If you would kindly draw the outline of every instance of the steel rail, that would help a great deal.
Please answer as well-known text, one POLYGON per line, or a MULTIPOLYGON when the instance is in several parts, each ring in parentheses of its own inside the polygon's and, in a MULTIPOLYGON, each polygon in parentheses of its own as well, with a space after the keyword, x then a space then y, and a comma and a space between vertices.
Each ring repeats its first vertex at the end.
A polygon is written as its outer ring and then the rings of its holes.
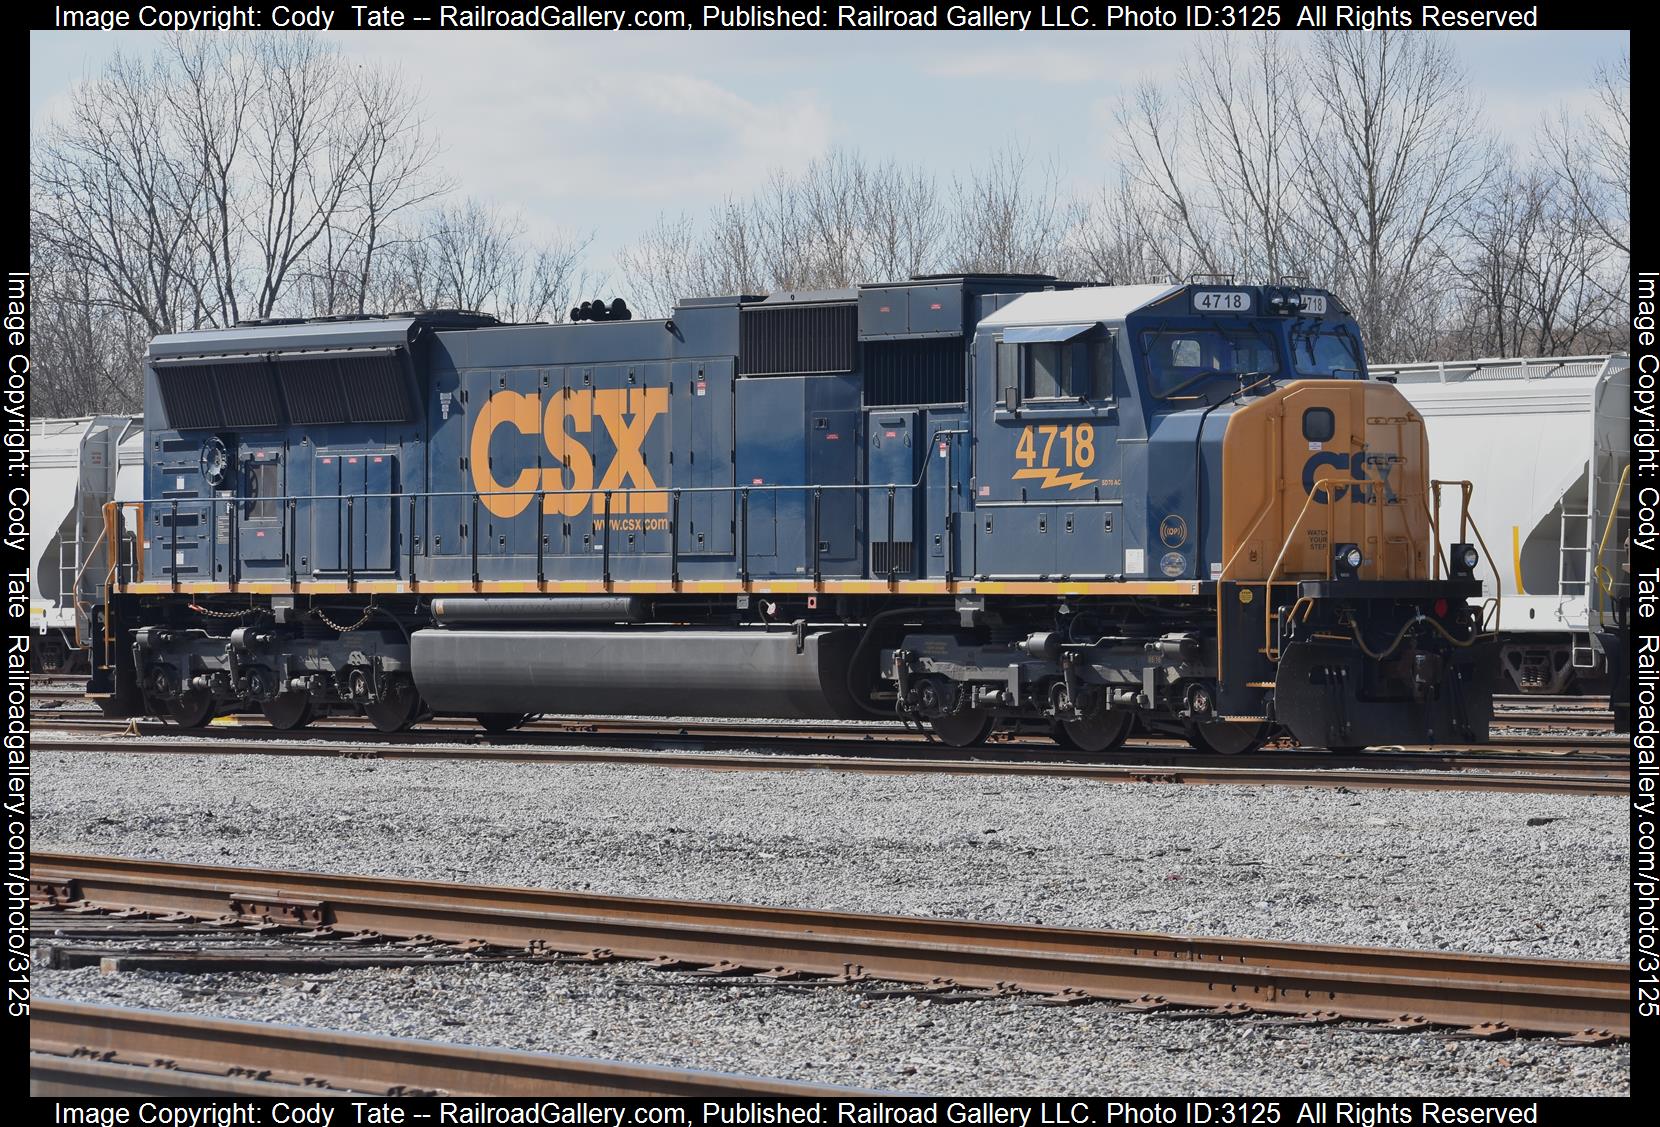
MULTIPOLYGON (((747 746, 758 740, 776 748, 797 744, 804 750, 829 746, 862 748, 867 753, 883 748, 1015 757, 1023 759, 1102 761, 1101 757, 1169 753, 1195 761, 1216 762, 1216 755, 1194 751, 1186 741, 1164 736, 1136 736, 1115 753, 1075 752, 1036 732, 997 733, 977 747, 956 749, 898 725, 875 726, 769 721, 561 717, 539 719, 509 733, 485 733, 469 721, 443 717, 404 732, 383 733, 352 717, 333 717, 298 730, 277 730, 259 720, 224 717, 198 729, 182 729, 157 720, 121 720, 81 713, 43 713, 35 718, 42 729, 114 731, 129 735, 204 736, 234 732, 237 738, 291 741, 320 738, 345 738, 357 743, 453 743, 460 740, 497 746, 539 745, 538 737, 601 738, 634 746, 657 747, 669 740, 747 746)), ((1607 761, 1616 756, 1629 768, 1629 740, 1599 735, 1568 738, 1525 735, 1483 744, 1455 744, 1421 750, 1391 745, 1346 757, 1357 766, 1394 760, 1432 764, 1454 756, 1469 756, 1468 766, 1513 756, 1521 763, 1587 756, 1607 761)), ((1260 764, 1278 755, 1286 762, 1331 763, 1342 757, 1318 748, 1285 748, 1251 753, 1249 759, 1260 764)))
MULTIPOLYGON (((1027 733, 994 738, 972 748, 953 748, 899 727, 825 726, 771 722, 561 718, 540 721, 509 733, 485 733, 462 721, 462 736, 424 728, 389 734, 336 718, 293 731, 276 730, 260 722, 216 722, 199 729, 183 729, 155 721, 130 722, 76 714, 42 714, 35 728, 44 731, 107 731, 129 736, 289 742, 335 740, 357 746, 467 743, 479 747, 545 747, 548 736, 577 741, 602 740, 613 746, 674 750, 688 743, 753 751, 758 740, 769 749, 794 749, 805 754, 908 755, 917 758, 964 758, 1026 762, 1097 764, 1115 762, 1216 765, 1230 760, 1192 749, 1185 741, 1153 737, 1134 738, 1117 751, 1095 753, 1070 750, 1043 736, 1027 733)), ((1508 767, 1573 772, 1625 773, 1630 769, 1629 741, 1592 736, 1569 741, 1540 737, 1526 737, 1494 744, 1450 746, 1420 750, 1386 746, 1360 753, 1340 754, 1313 747, 1258 751, 1239 760, 1258 766, 1468 768, 1508 767)))
POLYGON ((700 1097, 751 1095, 848 1097, 850 1089, 748 1076, 236 1020, 154 1010, 45 1000, 32 1002, 29 1021, 31 1095, 304 1095, 451 1095, 508 1098, 560 1096, 700 1097))
POLYGON ((1510 726, 1556 728, 1574 728, 1597 731, 1613 731, 1613 716, 1611 712, 1575 711, 1539 711, 1501 710, 1494 713, 1494 722, 1510 726))
MULTIPOLYGON (((384 733, 373 729, 363 717, 337 716, 324 718, 297 732, 274 729, 255 716, 228 715, 212 722, 209 728, 236 728, 251 735, 261 733, 274 738, 303 738, 308 734, 339 732, 370 740, 455 739, 445 732, 459 730, 472 739, 523 740, 538 734, 667 737, 713 740, 823 741, 904 744, 939 747, 938 743, 898 723, 819 723, 799 721, 725 719, 690 719, 548 715, 530 721, 509 733, 485 733, 472 719, 450 716, 429 718, 404 732, 384 733)), ((1630 741, 1614 735, 1593 735, 1564 738, 1532 734, 1510 734, 1500 729, 1487 744, 1446 745, 1438 749, 1488 753, 1529 748, 1627 748, 1630 741)), ((136 723, 139 733, 187 734, 201 729, 180 729, 153 718, 113 719, 86 712, 42 712, 37 719, 51 725, 124 731, 136 723)), ((1002 748, 1038 748, 1051 755, 1066 752, 1050 738, 1035 729, 995 731, 978 750, 1002 748)), ((1127 746, 1178 749, 1190 748, 1187 742, 1172 736, 1142 733, 1131 736, 1127 746)), ((1301 755, 1322 753, 1322 748, 1290 749, 1301 755)), ((1378 745, 1386 751, 1397 750, 1390 745, 1378 745)))
POLYGON ((1133 763, 1048 763, 1014 759, 925 758, 873 755, 867 745, 824 745, 808 755, 753 752, 678 751, 669 749, 555 748, 520 745, 463 747, 434 744, 338 744, 211 738, 187 742, 76 740, 37 737, 31 745, 38 751, 101 754, 132 752, 149 754, 267 755, 296 757, 621 765, 713 770, 766 771, 825 771, 867 774, 928 774, 1052 778, 1109 783, 1160 783, 1201 785, 1299 786, 1611 796, 1628 795, 1631 781, 1618 764, 1602 764, 1585 774, 1583 760, 1563 770, 1541 766, 1514 773, 1488 769, 1494 763, 1464 764, 1481 770, 1373 768, 1348 757, 1281 767, 1258 764, 1255 757, 1225 760, 1226 766, 1216 764, 1216 757, 1130 755, 1133 763))
POLYGON ((1370 1020, 1407 1020, 1462 1027, 1496 1023, 1528 1032, 1630 1036, 1629 964, 1350 947, 817 911, 778 907, 606 896, 583 893, 173 863, 126 858, 34 853, 30 869, 31 900, 44 907, 66 905, 272 922, 546 952, 595 952, 609 958, 648 959, 916 983, 948 980, 960 987, 1021 990, 1075 999, 1109 999, 1161 1006, 1301 1015, 1323 1012, 1370 1020))

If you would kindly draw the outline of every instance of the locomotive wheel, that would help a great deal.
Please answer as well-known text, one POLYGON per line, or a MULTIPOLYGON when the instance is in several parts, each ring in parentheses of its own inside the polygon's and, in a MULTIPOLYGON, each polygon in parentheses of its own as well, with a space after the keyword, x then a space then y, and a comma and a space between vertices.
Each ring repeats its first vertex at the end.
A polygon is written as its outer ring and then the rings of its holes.
POLYGON ((530 719, 530 714, 514 713, 488 713, 476 715, 476 719, 482 728, 491 733, 502 734, 517 729, 530 719))
POLYGON ((364 706, 365 714, 377 730, 388 733, 403 731, 414 724, 420 713, 420 697, 412 683, 399 680, 391 685, 387 694, 382 700, 364 706))
POLYGON ((1069 720, 1056 724, 1051 734, 1057 744, 1075 750, 1088 753, 1103 753, 1116 750, 1122 747, 1134 726, 1134 715, 1127 711, 1105 710, 1092 717, 1082 720, 1069 720))
POLYGON ((992 728, 993 718, 983 710, 971 709, 958 713, 930 718, 929 723, 934 733, 947 745, 960 748, 973 746, 982 743, 992 728))
POLYGON ((213 717, 215 713, 214 702, 211 694, 203 691, 193 691, 166 702, 164 706, 166 717, 182 728, 199 728, 205 726, 213 717))
POLYGON ((302 692, 289 692, 260 703, 259 707, 268 724, 275 729, 288 731, 302 729, 311 722, 315 714, 309 696, 302 692))
POLYGON ((1217 755, 1235 755, 1255 752, 1265 741, 1270 730, 1267 723, 1245 724, 1222 721, 1211 721, 1200 724, 1189 723, 1185 728, 1186 739, 1198 750, 1217 755))

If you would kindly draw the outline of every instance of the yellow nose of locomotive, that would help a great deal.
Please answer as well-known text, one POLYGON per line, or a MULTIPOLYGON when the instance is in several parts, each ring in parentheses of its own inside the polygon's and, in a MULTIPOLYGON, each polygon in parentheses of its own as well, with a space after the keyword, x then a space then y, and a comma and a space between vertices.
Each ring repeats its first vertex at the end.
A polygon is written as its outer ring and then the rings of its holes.
POLYGON ((1364 579, 1424 579, 1431 575, 1430 482, 1425 430, 1420 416, 1391 383, 1348 380, 1305 380, 1255 399, 1232 414, 1223 441, 1222 542, 1223 577, 1230 580, 1309 579, 1351 574, 1364 579))

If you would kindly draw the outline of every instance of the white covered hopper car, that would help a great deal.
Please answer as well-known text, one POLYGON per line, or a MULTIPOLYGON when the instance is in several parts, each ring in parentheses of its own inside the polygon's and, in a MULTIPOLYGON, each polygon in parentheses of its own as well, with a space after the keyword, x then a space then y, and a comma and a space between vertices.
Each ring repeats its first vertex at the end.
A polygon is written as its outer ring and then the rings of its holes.
POLYGON ((31 421, 30 575, 31 579, 31 669, 48 672, 69 671, 83 667, 86 655, 77 642, 77 591, 82 614, 101 597, 107 555, 103 509, 108 500, 137 501, 143 497, 143 424, 139 416, 116 415, 31 421))
MULTIPOLYGON (((1428 431, 1433 478, 1473 482, 1471 513, 1493 558, 1477 572, 1484 577, 1484 595, 1501 636, 1502 668, 1510 691, 1541 694, 1608 692, 1610 677, 1604 643, 1629 592, 1627 545, 1630 507, 1630 363, 1625 354, 1369 365, 1372 375, 1393 380, 1422 415, 1428 431)), ((1617 657, 1613 677, 1624 676, 1617 657)))

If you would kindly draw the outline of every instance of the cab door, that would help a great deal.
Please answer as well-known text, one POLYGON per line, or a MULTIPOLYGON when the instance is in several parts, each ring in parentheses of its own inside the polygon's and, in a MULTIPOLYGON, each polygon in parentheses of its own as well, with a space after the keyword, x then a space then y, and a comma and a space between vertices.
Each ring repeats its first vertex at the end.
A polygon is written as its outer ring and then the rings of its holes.
POLYGON ((247 577, 262 577, 284 568, 288 549, 286 532, 288 515, 285 449, 280 443, 243 447, 240 467, 237 535, 240 572, 247 577))
POLYGON ((1118 337, 1097 322, 1005 328, 980 341, 976 353, 976 443, 974 468, 976 572, 1013 578, 1102 577, 1123 573, 1119 544, 1121 489, 1117 443, 1118 337))

